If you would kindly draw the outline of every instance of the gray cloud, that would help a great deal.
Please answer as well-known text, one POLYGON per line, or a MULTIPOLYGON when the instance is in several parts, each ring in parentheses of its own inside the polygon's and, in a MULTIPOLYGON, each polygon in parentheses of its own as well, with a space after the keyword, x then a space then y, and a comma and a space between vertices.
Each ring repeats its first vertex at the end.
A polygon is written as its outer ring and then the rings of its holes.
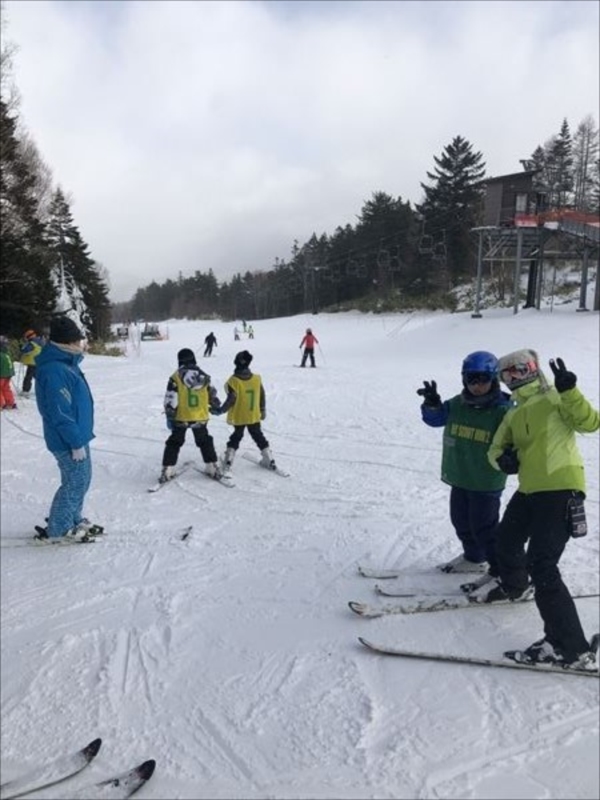
POLYGON ((590 112, 597 118, 599 92, 598 4, 590 2, 307 2, 161 2, 18 2, 6 0, 7 38, 19 45, 14 74, 22 96, 21 114, 57 180, 73 199, 73 215, 94 255, 110 272, 113 300, 128 299, 139 285, 211 268, 221 281, 240 271, 271 268, 275 257, 288 257, 293 239, 306 240, 313 231, 332 233, 337 224, 353 223, 364 201, 378 189, 417 203, 434 157, 459 133, 485 156, 489 175, 519 170, 519 161, 558 129, 565 115, 573 128, 590 112))

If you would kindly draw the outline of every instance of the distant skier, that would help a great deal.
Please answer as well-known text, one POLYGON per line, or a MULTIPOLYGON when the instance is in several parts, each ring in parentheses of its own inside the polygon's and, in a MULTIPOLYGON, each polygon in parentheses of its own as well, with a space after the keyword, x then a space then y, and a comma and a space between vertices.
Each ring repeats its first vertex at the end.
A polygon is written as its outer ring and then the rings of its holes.
POLYGON ((311 363, 310 366, 314 368, 316 366, 315 362, 314 351, 315 342, 317 345, 319 342, 317 338, 312 332, 311 328, 307 328, 305 335, 302 340, 299 347, 301 350, 304 346, 304 352, 300 366, 305 368, 307 359, 310 358, 311 363))
POLYGON ((12 386, 12 379, 15 373, 14 366, 9 349, 8 341, 5 336, 0 336, 0 404, 2 409, 16 409, 17 407, 12 386))
POLYGON ((224 469, 227 471, 231 469, 236 452, 247 428, 250 435, 261 452, 263 466, 275 470, 276 466, 268 441, 261 430, 261 421, 266 418, 266 396, 260 375, 251 373, 249 366, 253 359, 252 354, 247 351, 241 351, 234 358, 235 371, 225 384, 227 396, 223 404, 217 413, 227 413, 227 423, 234 426, 234 430, 229 439, 223 460, 224 469))
POLYGON ((254 339, 254 330, 252 325, 248 325, 247 332, 249 340, 250 339, 254 339))
POLYGON ((239 339, 240 341, 240 332, 237 326, 238 325, 234 326, 234 340, 238 341, 239 339))
POLYGON ((167 419, 167 425, 171 433, 165 443, 162 464, 162 470, 159 480, 160 484, 168 481, 173 475, 173 469, 177 462, 180 449, 184 443, 187 431, 191 429, 196 445, 200 449, 205 466, 206 474, 217 479, 221 477, 213 440, 207 429, 210 407, 214 405, 218 408, 220 404, 216 391, 210 384, 210 376, 197 366, 195 354, 191 349, 183 348, 178 353, 178 368, 169 378, 164 399, 164 408, 167 419))
POLYGON ((218 346, 216 337, 212 331, 205 338, 204 342, 205 344, 204 357, 210 357, 212 354, 213 347, 218 346))
POLYGON ((38 335, 33 329, 25 331, 20 348, 20 361, 24 364, 26 368, 21 390, 21 394, 27 396, 32 388, 32 383, 36 374, 36 360, 44 345, 44 339, 38 335))

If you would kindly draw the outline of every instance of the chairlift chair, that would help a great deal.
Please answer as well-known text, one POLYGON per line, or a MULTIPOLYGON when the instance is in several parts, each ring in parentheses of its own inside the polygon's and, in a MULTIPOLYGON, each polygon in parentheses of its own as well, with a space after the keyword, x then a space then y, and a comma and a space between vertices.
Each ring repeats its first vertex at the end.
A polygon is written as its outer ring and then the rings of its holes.
POLYGON ((431 255, 434 253, 433 244, 433 236, 425 234, 421 236, 418 249, 420 253, 424 255, 431 255))

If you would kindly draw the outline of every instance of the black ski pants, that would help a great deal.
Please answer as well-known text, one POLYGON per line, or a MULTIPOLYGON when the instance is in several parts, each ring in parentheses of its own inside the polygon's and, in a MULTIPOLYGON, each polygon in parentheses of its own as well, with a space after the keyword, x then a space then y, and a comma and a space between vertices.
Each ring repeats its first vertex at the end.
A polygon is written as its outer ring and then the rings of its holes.
POLYGON ((314 348, 305 348, 303 354, 301 362, 301 366, 305 368, 307 358, 310 358, 311 363, 311 367, 315 367, 314 348))
POLYGON ((32 387, 32 383, 35 377, 36 373, 36 365, 27 365, 24 376, 21 391, 24 393, 29 393, 32 387))
POLYGON ((496 538, 496 557, 502 584, 507 591, 520 591, 526 588, 530 577, 535 589, 535 601, 543 621, 546 639, 569 661, 589 649, 573 599, 562 579, 558 564, 570 536, 570 528, 568 518, 568 501, 574 496, 571 490, 562 490, 526 494, 516 491, 507 506, 499 526, 496 538))
POLYGON ((209 434, 206 423, 182 423, 174 422, 171 433, 165 443, 162 466, 172 466, 176 465, 180 449, 184 443, 188 428, 191 429, 196 445, 200 450, 204 463, 213 463, 217 461, 217 457, 212 436, 209 434))
POLYGON ((213 348, 213 344, 207 344, 205 348, 203 356, 207 357, 211 356, 213 348))
POLYGON ((262 431, 260 422, 247 425, 236 425, 227 443, 227 448, 237 450, 247 428, 249 434, 261 451, 264 449, 269 447, 269 443, 262 431))

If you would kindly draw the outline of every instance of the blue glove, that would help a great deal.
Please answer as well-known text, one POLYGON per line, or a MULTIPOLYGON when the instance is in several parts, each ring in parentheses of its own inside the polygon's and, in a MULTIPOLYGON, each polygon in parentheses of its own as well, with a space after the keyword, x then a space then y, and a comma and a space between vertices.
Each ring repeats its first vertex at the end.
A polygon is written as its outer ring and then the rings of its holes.
POLYGON ((519 470, 519 462, 517 452, 513 447, 506 447, 503 452, 496 460, 496 462, 501 470, 503 472, 508 475, 513 474, 517 474, 519 470))
POLYGON ((168 416, 166 418, 166 425, 168 430, 172 431, 174 427, 174 423, 173 418, 172 418, 168 416))
POLYGON ((216 416, 220 415, 224 413, 221 407, 212 407, 211 406, 210 411, 211 414, 216 416))

